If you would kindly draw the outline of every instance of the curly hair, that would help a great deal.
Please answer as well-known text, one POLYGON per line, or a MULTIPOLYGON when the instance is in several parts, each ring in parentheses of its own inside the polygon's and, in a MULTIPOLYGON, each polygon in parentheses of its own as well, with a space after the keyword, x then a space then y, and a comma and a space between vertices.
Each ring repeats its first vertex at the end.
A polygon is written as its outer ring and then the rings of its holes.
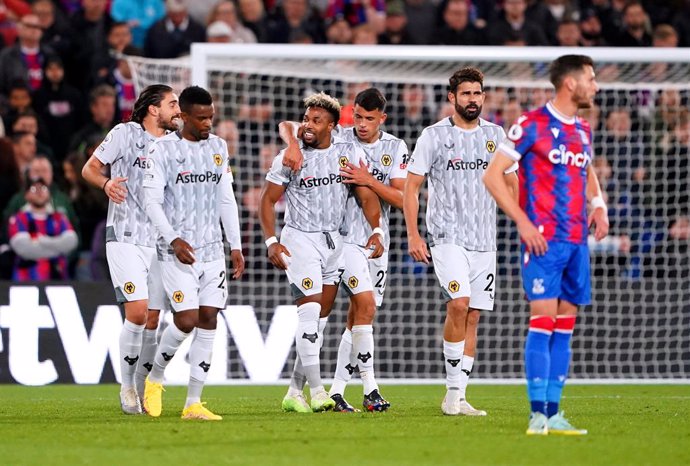
POLYGON ((322 108, 331 114, 334 123, 338 123, 340 117, 341 105, 336 99, 323 92, 318 92, 320 93, 313 94, 305 98, 303 102, 306 109, 313 107, 322 108))

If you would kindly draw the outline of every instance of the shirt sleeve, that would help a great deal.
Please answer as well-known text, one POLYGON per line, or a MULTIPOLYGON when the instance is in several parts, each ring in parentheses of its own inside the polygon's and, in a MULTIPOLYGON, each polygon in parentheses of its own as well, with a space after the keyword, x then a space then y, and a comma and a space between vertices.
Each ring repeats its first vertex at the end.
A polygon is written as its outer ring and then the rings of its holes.
POLYGON ((424 129, 418 139, 414 151, 407 167, 408 172, 411 173, 424 176, 428 174, 431 166, 434 145, 430 133, 428 129, 424 129))
POLYGON ((126 132, 125 125, 121 123, 117 125, 107 134, 105 138, 93 153, 96 158, 104 164, 113 164, 119 157, 126 138, 126 132))
POLYGON ((522 115, 511 127, 507 134, 507 138, 499 146, 498 150, 517 162, 528 152, 534 144, 535 140, 535 136, 534 131, 535 127, 534 122, 530 121, 527 115, 522 115))
POLYGON ((401 178, 403 179, 407 177, 407 163, 409 159, 409 156, 407 144, 404 141, 400 140, 396 151, 394 155, 393 166, 390 173, 390 179, 401 178))
POLYGON ((285 185, 289 184, 291 171, 290 171, 289 167, 284 167, 282 163, 284 153, 282 150, 275 158, 269 171, 266 176, 266 180, 272 183, 280 185, 285 185))

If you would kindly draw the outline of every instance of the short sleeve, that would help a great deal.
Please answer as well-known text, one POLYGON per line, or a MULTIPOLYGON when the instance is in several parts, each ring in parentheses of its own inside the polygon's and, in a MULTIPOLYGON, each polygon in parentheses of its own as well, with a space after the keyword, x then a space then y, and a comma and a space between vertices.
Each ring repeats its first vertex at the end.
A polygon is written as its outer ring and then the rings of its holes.
POLYGON ((93 153, 95 157, 105 165, 114 163, 119 157, 126 142, 126 137, 127 131, 124 123, 120 123, 111 130, 93 153))
POLYGON ((517 162, 522 158, 522 156, 529 152, 535 142, 535 126, 533 121, 530 121, 527 115, 523 115, 509 128, 507 135, 507 139, 499 145, 499 150, 517 162))
POLYGON ((408 172, 411 173, 424 176, 428 174, 431 166, 434 146, 429 129, 424 129, 418 139, 414 151, 407 167, 408 172))
POLYGON ((286 167, 282 164, 284 153, 282 150, 274 159, 272 164, 266 176, 266 180, 272 183, 279 185, 288 185, 290 178, 290 174, 291 172, 289 167, 286 167))
POLYGON ((390 179, 401 178, 403 179, 407 177, 407 165, 409 158, 408 148, 406 143, 403 141, 401 139, 394 155, 393 166, 390 173, 390 179))

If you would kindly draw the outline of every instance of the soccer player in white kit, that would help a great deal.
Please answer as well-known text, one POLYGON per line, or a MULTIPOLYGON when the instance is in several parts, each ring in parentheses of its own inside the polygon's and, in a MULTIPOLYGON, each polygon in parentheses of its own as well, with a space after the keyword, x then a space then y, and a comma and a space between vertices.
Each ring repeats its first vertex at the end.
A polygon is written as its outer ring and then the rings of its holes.
POLYGON ((131 121, 119 124, 112 129, 84 166, 81 174, 87 182, 104 190, 110 200, 106 224, 106 254, 112 281, 118 302, 124 304, 125 320, 119 339, 121 378, 120 398, 122 411, 127 414, 142 413, 141 403, 145 378, 152 366, 160 309, 167 307, 158 263, 155 253, 155 229, 145 213, 142 186, 144 171, 148 163, 148 148, 155 139, 164 135, 166 131, 176 131, 180 110, 177 96, 169 86, 158 84, 145 88, 135 102, 131 121), (110 177, 103 174, 106 165, 110 166, 110 177))
MULTIPOLYGON (((426 222, 435 271, 447 301, 447 311, 444 329, 443 355, 445 361, 447 392, 441 406, 442 412, 447 415, 461 415, 484 416, 486 412, 472 407, 466 400, 465 392, 475 356, 479 310, 493 310, 495 290, 496 260, 496 203, 483 185, 482 177, 497 147, 506 137, 501 127, 480 118, 484 98, 483 75, 478 69, 469 67, 456 71, 450 79, 448 97, 455 110, 453 115, 424 129, 418 140, 408 167, 408 175, 404 191, 404 213, 407 229, 409 253, 416 260, 429 264, 428 248, 418 231, 419 193, 425 177, 429 177, 428 202, 426 222)), ((516 163, 505 172, 506 180, 516 197, 518 184, 516 163)))
MULTIPOLYGON (((301 132, 303 161, 300 171, 293 171, 282 164, 284 150, 277 156, 267 176, 260 203, 260 217, 262 229, 266 237, 269 259, 278 268, 286 271, 298 309, 298 327, 295 338, 297 354, 310 387, 311 400, 308 404, 301 388, 291 387, 282 404, 283 410, 302 412, 321 411, 333 408, 335 403, 325 390, 321 381, 319 362, 320 344, 319 320, 322 306, 330 308, 335 298, 344 267, 343 240, 339 230, 345 217, 350 190, 341 173, 350 163, 357 167, 366 157, 355 143, 332 138, 332 131, 339 120, 340 106, 336 100, 322 92, 304 99, 306 109, 302 122, 301 132), (275 204, 284 194, 287 202, 285 226, 279 243, 275 235, 275 204)), ((377 195, 367 187, 355 186, 354 191, 372 232, 363 248, 369 250, 373 247, 372 257, 380 257, 384 250, 382 230, 379 226, 381 210, 377 195)))
POLYGON ((244 271, 244 259, 241 251, 238 209, 232 186, 233 181, 226 142, 210 132, 215 111, 211 95, 201 87, 193 86, 185 89, 180 95, 181 118, 184 124, 183 129, 157 140, 149 151, 149 161, 143 182, 146 212, 161 235, 157 246, 165 290, 174 314, 173 321, 163 332, 154 361, 154 366, 146 380, 144 407, 149 415, 157 418, 161 413, 164 370, 184 340, 196 329, 189 351, 190 376, 186 401, 182 419, 221 420, 221 416, 214 414, 201 403, 201 394, 210 367, 218 313, 227 303, 226 265, 221 222, 230 247, 234 272, 232 277, 237 280, 244 271))
MULTIPOLYGON (((338 127, 335 133, 340 138, 357 144, 363 151, 367 162, 360 165, 349 164, 342 170, 345 183, 370 187, 379 197, 382 207, 381 227, 384 231, 385 254, 375 259, 369 259, 369 254, 364 247, 371 230, 354 196, 348 199, 346 220, 343 228, 345 267, 341 287, 351 296, 347 324, 340 341, 334 381, 328 394, 336 403, 333 411, 350 412, 356 411, 344 398, 345 388, 355 370, 359 370, 364 392, 363 407, 370 411, 386 411, 391 404, 381 396, 375 378, 373 324, 376 308, 381 306, 386 285, 390 237, 388 225, 391 205, 402 210, 402 193, 405 181, 408 149, 404 141, 379 129, 386 119, 386 99, 378 89, 368 88, 357 94, 354 101, 354 127, 345 129, 338 127)), ((281 135, 287 139, 288 145, 283 164, 298 169, 302 162, 296 139, 291 131, 282 131, 281 135)), ((325 318, 331 310, 322 308, 320 325, 324 328, 325 318)), ((297 377, 293 384, 297 384, 301 380, 297 377)))

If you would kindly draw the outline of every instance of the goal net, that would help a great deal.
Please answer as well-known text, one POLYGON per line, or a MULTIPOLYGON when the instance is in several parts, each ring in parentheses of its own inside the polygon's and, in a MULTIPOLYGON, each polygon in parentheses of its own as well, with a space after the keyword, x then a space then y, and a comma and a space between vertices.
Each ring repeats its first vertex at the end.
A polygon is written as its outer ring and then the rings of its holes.
MULTIPOLYGON (((690 138, 690 62, 682 51, 635 50, 634 55, 620 49, 592 49, 600 88, 595 107, 583 113, 595 129, 595 167, 610 209, 611 236, 601 243, 592 244, 593 305, 581 310, 573 345, 572 377, 580 379, 677 379, 690 377, 690 295, 688 169, 690 138)), ((389 101, 385 130, 406 140, 411 150, 423 128, 453 113, 446 99, 448 78, 461 66, 474 65, 484 71, 487 96, 482 117, 508 128, 521 113, 544 104, 553 94, 548 79, 548 63, 563 53, 582 53, 583 49, 463 47, 358 47, 195 44, 191 58, 161 61, 132 57, 131 64, 138 88, 161 81, 180 90, 191 83, 204 86, 215 96, 216 108, 215 133, 226 139, 233 161, 247 265, 246 277, 231 285, 229 304, 252 305, 265 336, 277 305, 292 304, 286 278, 268 262, 257 215, 259 193, 272 160, 281 147, 276 125, 283 120, 300 121, 302 112, 301 100, 312 92, 323 91, 338 98, 344 106, 343 119, 350 122, 354 95, 372 85, 383 91, 389 101)), ((442 379, 444 375, 442 352, 442 329, 446 307, 432 268, 412 261, 406 252, 406 233, 401 211, 391 212, 391 247, 386 296, 375 323, 377 377, 384 379, 442 379)), ((523 377, 523 348, 529 314, 520 283, 519 241, 514 226, 501 214, 499 220, 495 311, 482 313, 474 379, 515 379, 523 377)), ((347 309, 347 297, 340 295, 326 330, 322 357, 323 377, 332 376, 347 309)), ((228 372, 231 379, 248 377, 233 341, 229 342, 228 372)), ((294 350, 283 369, 282 377, 289 377, 294 359, 294 350)), ((423 229, 424 192, 421 197, 420 224, 423 229)))

